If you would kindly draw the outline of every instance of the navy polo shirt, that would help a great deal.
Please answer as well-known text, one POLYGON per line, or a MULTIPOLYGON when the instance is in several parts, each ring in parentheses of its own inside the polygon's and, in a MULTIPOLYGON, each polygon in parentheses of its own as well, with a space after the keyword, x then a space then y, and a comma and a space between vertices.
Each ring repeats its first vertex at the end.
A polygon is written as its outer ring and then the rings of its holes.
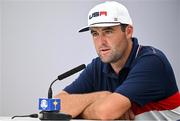
POLYGON ((110 64, 104 63, 101 61, 99 57, 93 59, 91 63, 87 65, 87 66, 79 76, 77 79, 63 90, 71 94, 88 93, 98 91, 109 91, 119 93, 127 97, 132 101, 142 106, 150 102, 158 101, 166 98, 178 91, 176 82, 172 68, 165 55, 159 50, 153 47, 147 46, 140 46, 136 38, 132 38, 133 46, 129 57, 123 68, 121 70, 118 75, 115 73, 110 64))

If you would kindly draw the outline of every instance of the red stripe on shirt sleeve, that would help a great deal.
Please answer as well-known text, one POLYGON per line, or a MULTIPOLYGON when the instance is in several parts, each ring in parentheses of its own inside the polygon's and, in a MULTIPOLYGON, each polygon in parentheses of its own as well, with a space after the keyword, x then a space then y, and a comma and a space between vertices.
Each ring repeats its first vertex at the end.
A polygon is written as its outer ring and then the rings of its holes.
POLYGON ((132 103, 132 109, 135 115, 136 115, 146 112, 154 110, 160 111, 165 110, 171 110, 176 108, 180 106, 180 92, 176 92, 176 93, 169 97, 165 99, 161 100, 157 102, 153 102, 149 103, 144 106, 143 107, 134 103, 132 103))

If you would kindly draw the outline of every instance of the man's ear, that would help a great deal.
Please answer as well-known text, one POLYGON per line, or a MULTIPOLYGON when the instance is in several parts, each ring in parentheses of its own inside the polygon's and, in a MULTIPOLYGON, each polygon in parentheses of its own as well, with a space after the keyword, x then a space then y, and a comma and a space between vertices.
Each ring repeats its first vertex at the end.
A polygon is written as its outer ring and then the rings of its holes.
POLYGON ((133 30, 133 26, 129 25, 126 27, 125 33, 127 38, 132 38, 133 30))

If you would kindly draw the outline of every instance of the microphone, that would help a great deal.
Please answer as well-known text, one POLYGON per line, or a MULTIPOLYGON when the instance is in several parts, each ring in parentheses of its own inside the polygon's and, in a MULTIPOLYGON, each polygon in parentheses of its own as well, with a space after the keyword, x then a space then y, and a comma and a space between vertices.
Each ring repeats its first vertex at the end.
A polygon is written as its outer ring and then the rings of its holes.
POLYGON ((82 70, 86 67, 85 64, 83 64, 70 70, 58 76, 57 79, 56 79, 50 84, 48 92, 48 96, 47 100, 46 98, 40 98, 39 101, 39 110, 43 110, 40 112, 40 116, 39 119, 42 120, 69 120, 73 117, 72 116, 68 114, 64 114, 59 112, 60 110, 60 99, 52 99, 53 94, 52 91, 52 85, 58 80, 63 80, 63 79, 68 77, 82 70))
POLYGON ((72 69, 58 76, 58 78, 53 81, 50 85, 48 92, 48 98, 52 98, 53 93, 52 92, 52 85, 58 80, 63 80, 63 79, 68 77, 82 70, 86 67, 85 64, 83 64, 79 65, 79 66, 72 69))

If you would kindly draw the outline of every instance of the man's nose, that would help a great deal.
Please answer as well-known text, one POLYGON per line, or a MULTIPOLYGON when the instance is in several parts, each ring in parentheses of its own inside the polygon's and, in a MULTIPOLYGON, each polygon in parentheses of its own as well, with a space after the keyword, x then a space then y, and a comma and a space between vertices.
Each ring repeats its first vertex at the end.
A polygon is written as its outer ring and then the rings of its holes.
POLYGON ((101 44, 105 44, 107 42, 106 39, 105 35, 104 34, 100 34, 99 37, 99 41, 101 44))

